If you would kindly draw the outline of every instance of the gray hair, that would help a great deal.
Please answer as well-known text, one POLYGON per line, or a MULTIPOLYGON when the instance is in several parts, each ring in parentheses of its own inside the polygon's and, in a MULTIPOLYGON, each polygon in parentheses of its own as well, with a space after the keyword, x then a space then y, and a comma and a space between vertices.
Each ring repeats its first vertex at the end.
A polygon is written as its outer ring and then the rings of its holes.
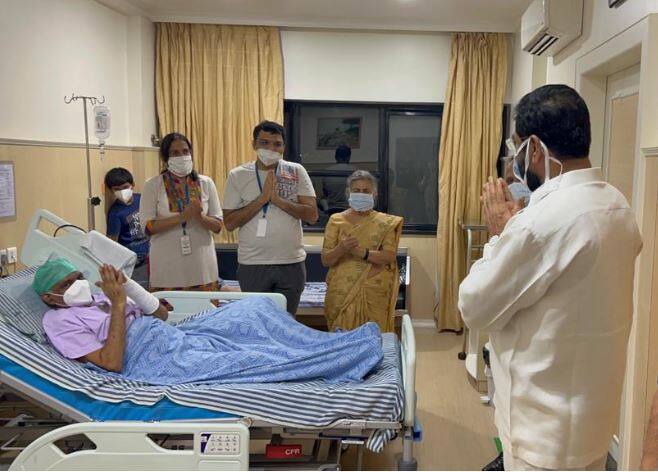
POLYGON ((377 193, 378 187, 378 183, 376 178, 369 172, 365 170, 355 170, 347 179, 347 183, 345 192, 347 197, 349 198, 350 191, 352 183, 359 180, 369 180, 373 187, 373 193, 377 193))

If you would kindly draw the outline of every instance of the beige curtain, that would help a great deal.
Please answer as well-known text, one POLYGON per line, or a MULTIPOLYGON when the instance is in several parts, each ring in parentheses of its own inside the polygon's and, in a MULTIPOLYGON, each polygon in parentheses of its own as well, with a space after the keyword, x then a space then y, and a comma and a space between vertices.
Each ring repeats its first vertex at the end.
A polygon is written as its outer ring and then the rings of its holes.
POLYGON ((459 284, 465 275, 466 256, 464 235, 458 222, 481 222, 481 205, 479 199, 482 186, 488 176, 495 176, 495 168, 501 142, 503 100, 505 95, 508 63, 506 34, 493 33, 458 33, 453 35, 450 68, 443 116, 439 157, 440 174, 439 181, 439 224, 437 230, 438 254, 438 298, 434 312, 438 330, 458 330, 462 328, 462 321, 457 306, 459 284))
MULTIPOLYGON (((251 146, 253 126, 265 119, 283 123, 283 69, 279 30, 275 27, 237 26, 172 23, 158 23, 156 43, 156 98, 160 137, 175 131, 185 134, 192 142, 196 169, 202 174, 210 176, 215 182, 221 198, 228 173, 233 167, 253 159, 254 154, 251 146)), ((226 234, 221 239, 235 241, 234 235, 226 234)))

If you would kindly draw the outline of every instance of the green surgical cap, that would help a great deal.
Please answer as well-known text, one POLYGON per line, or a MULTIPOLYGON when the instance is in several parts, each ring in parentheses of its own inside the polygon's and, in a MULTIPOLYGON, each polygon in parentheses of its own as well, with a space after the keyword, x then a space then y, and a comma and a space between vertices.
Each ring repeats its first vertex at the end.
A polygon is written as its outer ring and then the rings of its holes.
POLYGON ((35 291, 38 295, 42 295, 51 290, 53 286, 70 274, 79 270, 70 262, 64 258, 56 258, 48 261, 39 268, 35 274, 32 286, 35 291))

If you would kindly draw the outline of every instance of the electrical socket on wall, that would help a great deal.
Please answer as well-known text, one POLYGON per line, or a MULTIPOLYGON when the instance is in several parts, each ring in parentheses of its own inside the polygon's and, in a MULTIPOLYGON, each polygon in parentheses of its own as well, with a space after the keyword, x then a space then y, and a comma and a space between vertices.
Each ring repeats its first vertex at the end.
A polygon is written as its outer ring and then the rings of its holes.
POLYGON ((13 264, 17 263, 17 248, 15 247, 11 247, 7 249, 7 259, 9 264, 13 264))

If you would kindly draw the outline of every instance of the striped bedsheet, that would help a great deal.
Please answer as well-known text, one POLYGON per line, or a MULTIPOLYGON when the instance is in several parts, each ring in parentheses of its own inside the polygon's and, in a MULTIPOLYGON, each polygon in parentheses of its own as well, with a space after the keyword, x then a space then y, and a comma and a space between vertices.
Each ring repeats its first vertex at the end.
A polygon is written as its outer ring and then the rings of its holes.
MULTIPOLYGON (((383 334, 384 360, 362 383, 329 384, 322 381, 298 383, 240 384, 207 387, 209 386, 189 384, 170 386, 157 386, 126 380, 117 374, 100 372, 86 368, 80 363, 63 358, 49 345, 39 344, 5 323, 0 322, 0 354, 61 387, 83 393, 92 398, 112 403, 128 401, 141 405, 152 405, 165 398, 184 406, 199 407, 291 427, 318 429, 325 428, 342 419, 358 419, 372 421, 400 421, 402 417, 404 394, 400 371, 399 344, 394 334, 383 334)), ((382 450, 387 441, 395 437, 395 430, 378 430, 373 433, 366 444, 369 449, 378 452, 382 450)))

